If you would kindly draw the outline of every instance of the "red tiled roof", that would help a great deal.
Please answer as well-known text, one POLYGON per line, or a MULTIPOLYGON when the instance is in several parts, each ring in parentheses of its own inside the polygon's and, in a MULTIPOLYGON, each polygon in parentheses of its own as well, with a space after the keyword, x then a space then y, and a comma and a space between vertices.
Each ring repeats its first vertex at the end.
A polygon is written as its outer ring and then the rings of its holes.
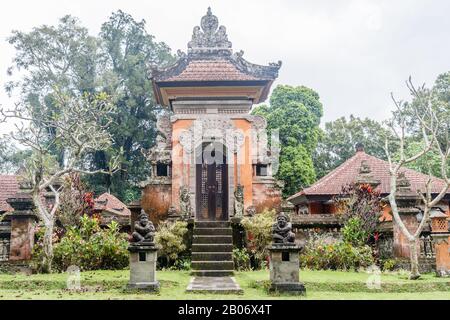
MULTIPOLYGON (((388 162, 367 154, 363 151, 359 151, 352 157, 338 167, 309 187, 302 190, 296 194, 287 199, 290 200, 303 195, 336 195, 340 193, 342 186, 355 182, 361 166, 361 161, 365 160, 370 167, 373 178, 380 181, 380 185, 376 189, 382 194, 390 194, 390 183, 389 166, 388 162)), ((411 182, 411 191, 421 190, 425 190, 425 185, 428 179, 428 175, 423 174, 411 169, 404 168, 405 176, 411 182)), ((432 193, 439 193, 445 185, 443 179, 433 178, 432 183, 432 193)))
POLYGON ((191 60, 186 67, 180 74, 171 76, 163 81, 242 81, 261 80, 253 76, 244 73, 238 70, 235 65, 229 61, 224 59, 217 60, 191 60))
POLYGON ((4 211, 9 212, 13 210, 13 208, 5 201, 9 198, 14 196, 19 190, 19 186, 17 181, 17 177, 13 175, 0 175, 0 212, 4 211))
POLYGON ((124 216, 130 216, 131 214, 130 210, 126 207, 127 206, 114 196, 108 193, 105 193, 94 199, 94 210, 97 211, 105 211, 109 212, 113 214, 124 216))

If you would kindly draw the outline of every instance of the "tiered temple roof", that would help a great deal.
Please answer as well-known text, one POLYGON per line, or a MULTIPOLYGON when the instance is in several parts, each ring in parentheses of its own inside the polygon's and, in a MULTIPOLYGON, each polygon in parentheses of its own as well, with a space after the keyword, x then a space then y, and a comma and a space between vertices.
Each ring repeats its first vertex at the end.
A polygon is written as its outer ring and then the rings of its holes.
MULTIPOLYGON (((355 155, 312 185, 291 196, 288 200, 295 204, 308 201, 308 199, 320 199, 324 200, 340 194, 342 186, 356 182, 361 176, 361 164, 370 168, 370 172, 371 178, 375 179, 379 183, 375 190, 379 191, 381 195, 385 196, 390 193, 390 184, 389 163, 383 160, 370 155, 366 153, 362 149, 357 151, 355 155)), ((405 168, 401 171, 410 182, 410 189, 415 193, 418 189, 425 193, 425 187, 428 180, 429 176, 408 168, 405 168)), ((432 176, 432 193, 436 194, 440 192, 445 184, 443 180, 432 176)), ((448 189, 447 198, 450 198, 450 191, 448 189)))
POLYGON ((213 15, 209 7, 208 12, 201 20, 201 25, 194 28, 192 39, 188 44, 188 54, 178 51, 178 60, 171 66, 162 70, 150 70, 157 102, 162 105, 170 105, 171 100, 204 96, 212 98, 231 97, 252 99, 254 103, 260 103, 267 98, 271 85, 278 75, 278 71, 281 66, 281 61, 264 66, 253 64, 244 59, 242 51, 233 54, 232 44, 228 39, 225 26, 219 26, 217 17, 213 15))

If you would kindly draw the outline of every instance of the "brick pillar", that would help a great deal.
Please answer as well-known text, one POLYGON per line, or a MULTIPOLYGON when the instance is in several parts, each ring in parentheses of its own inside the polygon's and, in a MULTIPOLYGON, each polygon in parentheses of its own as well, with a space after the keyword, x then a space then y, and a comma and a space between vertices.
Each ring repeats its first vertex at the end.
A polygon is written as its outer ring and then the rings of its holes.
POLYGON ((33 211, 34 209, 34 205, 30 193, 21 185, 18 193, 13 197, 6 200, 13 207, 14 211, 8 215, 11 221, 10 252, 9 259, 12 261, 19 261, 30 260, 32 255, 32 251, 34 244, 34 224, 37 218, 33 211))
MULTIPOLYGON (((420 203, 420 198, 416 193, 411 190, 409 181, 404 174, 399 174, 397 182, 397 190, 396 201, 400 217, 403 222, 410 233, 414 233, 417 229, 419 223, 416 216, 421 212, 417 207, 420 203)), ((395 258, 410 258, 409 240, 405 237, 396 223, 393 223, 393 253, 395 258)), ((420 245, 417 239, 417 250, 420 250, 420 245)))
POLYGON ((450 238, 449 227, 447 217, 444 213, 440 212, 432 212, 430 217, 432 222, 432 235, 434 243, 435 249, 436 268, 436 272, 437 276, 450 276, 450 238))

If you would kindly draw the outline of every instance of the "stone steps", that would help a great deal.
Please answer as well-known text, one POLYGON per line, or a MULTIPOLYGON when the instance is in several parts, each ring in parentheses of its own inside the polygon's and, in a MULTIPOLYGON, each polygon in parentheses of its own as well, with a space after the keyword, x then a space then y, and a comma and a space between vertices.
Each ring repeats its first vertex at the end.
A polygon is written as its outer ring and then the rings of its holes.
POLYGON ((204 277, 222 277, 231 276, 234 274, 234 270, 232 269, 230 270, 195 270, 191 271, 191 275, 195 276, 204 277))
POLYGON ((193 244, 231 244, 233 243, 231 235, 194 235, 193 238, 193 244))
POLYGON ((196 221, 195 223, 195 227, 198 228, 226 228, 230 227, 230 222, 226 221, 196 221))
POLYGON ((223 221, 197 221, 194 225, 192 248, 192 275, 204 277, 223 277, 233 275, 234 264, 232 256, 233 244, 232 230, 229 222, 223 221))
POLYGON ((232 235, 232 229, 230 228, 226 228, 219 227, 215 228, 195 228, 194 231, 194 235, 232 235))
POLYGON ((232 253, 226 252, 192 252, 192 260, 195 261, 231 261, 232 259, 232 253))
POLYGON ((197 244, 193 243, 192 246, 192 252, 229 252, 231 253, 233 249, 233 245, 231 244, 197 244))
POLYGON ((233 270, 234 266, 234 264, 232 260, 230 261, 193 261, 192 264, 193 269, 198 270, 233 270))

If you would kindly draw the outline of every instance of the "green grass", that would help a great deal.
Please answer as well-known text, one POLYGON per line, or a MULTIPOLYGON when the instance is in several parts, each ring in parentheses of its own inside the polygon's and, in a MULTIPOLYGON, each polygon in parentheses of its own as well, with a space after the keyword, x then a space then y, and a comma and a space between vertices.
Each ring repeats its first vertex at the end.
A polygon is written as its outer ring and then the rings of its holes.
POLYGON ((275 295, 268 294, 265 288, 268 284, 269 275, 267 270, 244 272, 237 272, 235 277, 244 291, 243 295, 226 295, 191 293, 186 293, 185 290, 191 277, 187 271, 157 271, 157 277, 161 284, 161 292, 154 294, 132 292, 125 290, 129 275, 128 269, 120 271, 101 271, 83 272, 81 278, 82 289, 78 292, 70 291, 66 289, 67 274, 35 275, 14 275, 0 274, 0 299, 334 299, 450 299, 450 278, 438 278, 431 274, 424 274, 420 280, 412 281, 408 279, 406 274, 381 274, 381 289, 370 289, 365 285, 369 274, 352 272, 319 271, 301 270, 300 277, 306 286, 307 292, 306 297, 275 294, 275 295))

